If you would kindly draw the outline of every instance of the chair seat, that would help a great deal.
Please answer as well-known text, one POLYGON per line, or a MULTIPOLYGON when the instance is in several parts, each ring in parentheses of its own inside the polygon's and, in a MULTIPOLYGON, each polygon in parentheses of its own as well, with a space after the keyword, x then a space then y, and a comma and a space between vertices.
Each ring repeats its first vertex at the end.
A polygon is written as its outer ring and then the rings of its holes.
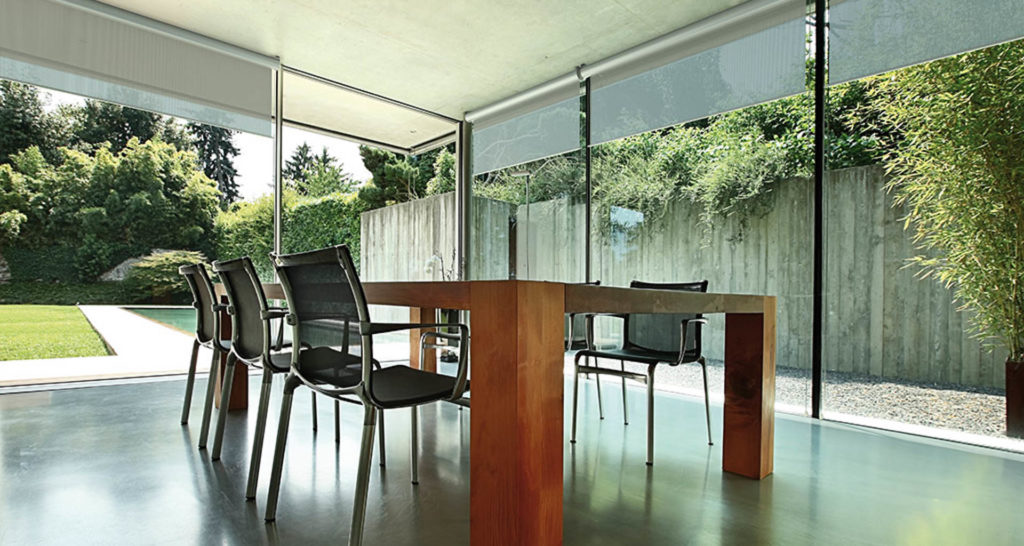
POLYGON ((451 396, 456 383, 456 377, 427 372, 401 365, 381 369, 373 372, 372 384, 374 398, 385 408, 406 407, 441 400, 451 396))
MULTIPOLYGON (((450 396, 455 386, 456 378, 415 369, 402 365, 376 369, 372 373, 373 396, 383 408, 405 407, 440 400, 450 396)), ((304 350, 298 367, 300 373, 306 380, 342 388, 355 386, 361 379, 361 358, 357 355, 346 354, 324 347, 304 350), (342 367, 337 365, 342 362, 348 362, 342 367)), ((290 353, 278 353, 286 356, 290 360, 290 353)), ((284 358, 272 354, 273 359, 284 358)))
MULTIPOLYGON (((678 353, 672 353, 638 350, 640 349, 632 349, 616 348, 618 349, 598 350, 588 350, 580 351, 578 355, 617 360, 625 360, 648 364, 667 363, 671 365, 676 365, 678 358, 678 353)), ((693 357, 692 362, 698 359, 693 357)), ((692 361, 688 358, 686 362, 692 361)))
POLYGON ((206 347, 211 349, 216 348, 221 351, 226 352, 230 351, 231 347, 231 343, 230 339, 224 339, 220 340, 212 340, 201 344, 206 347))

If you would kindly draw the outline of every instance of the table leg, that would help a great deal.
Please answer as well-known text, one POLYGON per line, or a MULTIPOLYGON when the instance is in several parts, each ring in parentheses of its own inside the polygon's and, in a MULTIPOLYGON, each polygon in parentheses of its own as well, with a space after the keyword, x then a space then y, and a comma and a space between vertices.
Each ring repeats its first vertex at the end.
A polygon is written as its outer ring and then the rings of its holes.
MULTIPOLYGON (((248 368, 244 363, 238 362, 235 367, 234 377, 228 410, 246 409, 248 401, 248 368)), ((223 376, 226 370, 227 353, 222 353, 215 385, 215 404, 217 408, 221 407, 220 393, 222 393, 223 376)), ((223 311, 220 318, 222 339, 231 339, 231 324, 230 315, 223 311)), ((226 297, 222 297, 222 302, 227 303, 226 297)))
POLYGON ((773 472, 775 374, 775 298, 765 298, 764 314, 727 314, 725 337, 725 389, 723 447, 723 470, 760 480, 773 472))
POLYGON ((471 288, 472 382, 471 458, 471 541, 474 546, 494 544, 533 545, 554 545, 562 543, 563 481, 563 374, 564 286, 560 284, 517 281, 475 282, 471 288))
MULTIPOLYGON (((425 330, 418 329, 410 330, 410 366, 414 368, 423 369, 426 371, 436 372, 437 361, 435 349, 425 349, 422 354, 422 358, 423 362, 421 364, 420 343, 420 337, 425 330)), ((436 323, 436 310, 433 308, 410 308, 410 323, 436 323)))

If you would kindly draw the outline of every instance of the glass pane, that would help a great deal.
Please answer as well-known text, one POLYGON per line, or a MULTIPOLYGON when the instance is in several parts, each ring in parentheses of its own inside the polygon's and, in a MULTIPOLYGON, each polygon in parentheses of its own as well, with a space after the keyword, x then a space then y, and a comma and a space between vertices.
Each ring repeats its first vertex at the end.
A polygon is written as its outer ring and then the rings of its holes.
MULTIPOLYGON (((830 90, 829 173, 825 180, 825 233, 824 408, 826 417, 1011 449, 1024 450, 1024 442, 1007 440, 1004 362, 1015 337, 1024 338, 1012 318, 1024 316, 1019 252, 1024 219, 1017 205, 1024 200, 1020 145, 1024 140, 1024 101, 1018 91, 1024 83, 1024 40, 945 58, 834 86, 830 90)), ((952 31, 942 34, 944 47, 974 38, 952 31)), ((833 57, 829 69, 836 73, 847 56, 833 57)), ((941 21, 947 12, 931 9, 928 18, 941 21)), ((871 48, 857 53, 857 58, 876 58, 871 48)), ((842 66, 843 73, 859 71, 856 66, 842 66)), ((949 49, 928 49, 936 55, 949 49)))
MULTIPOLYGON (((800 95, 690 123, 609 142, 593 148, 593 276, 604 285, 627 286, 634 281, 677 283, 708 281, 708 292, 774 295, 777 299, 777 409, 804 414, 809 409, 812 291, 813 183, 810 178, 812 104, 810 95, 800 95)), ((712 402, 722 400, 725 315, 711 314, 702 330, 702 355, 707 359, 712 402)), ((703 397, 703 381, 699 364, 658 367, 657 388, 703 397)), ((597 318, 596 341, 601 347, 618 347, 624 339, 622 320, 597 318)), ((620 363, 602 361, 602 365, 618 367, 620 363)))

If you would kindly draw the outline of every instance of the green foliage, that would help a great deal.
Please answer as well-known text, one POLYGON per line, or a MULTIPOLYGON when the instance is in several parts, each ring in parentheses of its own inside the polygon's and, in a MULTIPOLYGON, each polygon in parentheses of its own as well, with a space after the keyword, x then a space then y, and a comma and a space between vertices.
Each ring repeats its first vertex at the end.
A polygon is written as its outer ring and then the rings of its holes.
POLYGON ((299 199, 286 209, 282 245, 284 252, 297 252, 341 244, 347 244, 358 267, 360 256, 360 214, 367 209, 366 204, 353 195, 336 193, 331 195, 312 199, 307 198, 299 199))
POLYGON ((238 173, 233 164, 234 159, 240 152, 233 142, 233 136, 238 132, 219 127, 197 123, 187 123, 187 129, 191 136, 191 143, 198 156, 204 174, 216 183, 219 190, 222 209, 239 198, 238 183, 234 180, 238 173))
POLYGON ((37 87, 6 80, 1 80, 0 85, 0 164, 9 163, 9 156, 33 146, 37 147, 49 161, 58 160, 57 148, 64 144, 67 134, 67 125, 60 116, 46 113, 37 87))
POLYGON ((178 150, 185 151, 191 148, 189 136, 170 118, 166 118, 158 114, 110 103, 87 99, 84 105, 64 110, 64 114, 70 121, 70 140, 66 145, 85 152, 93 152, 105 147, 116 153, 128 147, 133 138, 141 142, 159 139, 173 146, 178 150))
POLYGON ((104 147, 99 148, 93 157, 78 151, 62 149, 62 162, 56 165, 49 163, 35 146, 11 156, 12 165, 0 167, 0 200, 15 204, 25 217, 15 246, 74 246, 80 249, 75 261, 83 281, 91 279, 123 258, 147 252, 154 248, 188 248, 208 252, 213 248, 212 240, 214 217, 218 211, 218 192, 213 182, 197 169, 195 154, 182 152, 159 140, 141 143, 132 138, 124 150, 116 154, 104 147))
POLYGON ((90 304, 117 304, 146 303, 148 300, 141 300, 130 294, 122 282, 88 283, 84 284, 68 283, 35 282, 31 281, 21 282, 12 282, 0 284, 0 304, 38 304, 61 305, 90 304))
POLYGON ((366 168, 372 175, 371 181, 360 189, 359 198, 371 209, 379 208, 393 204, 413 200, 428 195, 427 188, 428 182, 435 177, 435 165, 439 156, 444 148, 434 150, 415 156, 403 157, 389 151, 360 145, 360 155, 366 168))
POLYGON ((282 178, 293 183, 305 181, 306 174, 314 164, 314 157, 311 152, 311 148, 306 142, 302 142, 293 152, 290 158, 286 160, 282 172, 282 178))
POLYGON ((902 131, 898 145, 885 159, 897 201, 907 207, 906 225, 923 254, 914 259, 925 277, 933 277, 955 289, 958 301, 975 312, 979 335, 989 340, 997 340, 1009 349, 1011 359, 1024 362, 1024 155, 1024 62, 1024 42, 1017 41, 893 72, 874 79, 873 102, 882 113, 881 121, 902 131))
POLYGON ((77 281, 78 276, 73 263, 77 248, 69 246, 15 246, 4 248, 2 252, 9 266, 12 281, 27 281, 58 282, 67 283, 77 281))
MULTIPOLYGON (((216 255, 219 259, 231 259, 243 256, 250 256, 262 280, 269 280, 273 278, 273 270, 269 257, 273 249, 273 234, 274 200, 273 195, 267 194, 253 201, 233 203, 228 210, 217 215, 215 223, 216 255)), ((294 192, 288 190, 285 195, 285 205, 294 199, 294 192)), ((285 230, 290 227, 286 225, 285 230)))
POLYGON ((446 149, 442 149, 435 159, 434 168, 434 175, 428 182, 426 191, 427 195, 434 195, 454 191, 456 186, 456 159, 454 154, 446 149))
POLYGON ((106 347, 100 337, 93 329, 80 310, 71 306, 24 305, 5 305, 0 310, 0 361, 28 359, 39 359, 65 357, 104 356, 108 354, 106 347))
POLYGON ((185 303, 190 301, 190 293, 187 286, 178 270, 183 265, 205 262, 206 258, 200 252, 181 250, 173 250, 151 253, 132 266, 124 282, 127 289, 139 299, 152 299, 159 302, 185 303))

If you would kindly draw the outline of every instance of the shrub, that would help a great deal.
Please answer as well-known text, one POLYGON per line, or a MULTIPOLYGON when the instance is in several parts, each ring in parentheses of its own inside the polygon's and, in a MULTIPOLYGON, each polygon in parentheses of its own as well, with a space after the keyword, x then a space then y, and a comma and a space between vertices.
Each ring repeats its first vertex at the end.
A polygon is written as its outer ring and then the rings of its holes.
POLYGON ((925 276, 933 277, 954 289, 959 302, 975 312, 978 335, 1008 348, 1011 360, 1024 361, 1024 157, 1024 102, 1016 90, 1024 89, 1024 43, 1013 42, 901 70, 881 77, 873 95, 886 123, 903 129, 903 138, 885 160, 897 202, 907 206, 906 228, 914 230, 914 241, 923 253, 913 259, 925 276))
POLYGON ((297 252, 341 244, 348 244, 355 264, 359 265, 360 245, 360 215, 369 207, 355 195, 337 193, 320 198, 300 200, 286 210, 282 238, 282 247, 285 252, 297 252))
POLYGON ((138 299, 146 299, 151 298, 158 303, 187 303, 190 299, 190 293, 184 280, 178 271, 179 266, 205 261, 205 257, 200 252, 180 250, 173 250, 150 254, 132 266, 124 282, 132 295, 138 299))
MULTIPOLYGON (((218 215, 215 221, 216 245, 217 258, 224 260, 247 256, 251 258, 257 271, 262 279, 269 280, 274 277, 269 255, 273 248, 273 229, 274 201, 273 196, 268 194, 250 202, 241 202, 232 204, 229 210, 218 215)), ((293 192, 287 192, 285 202, 291 201, 293 192)))
POLYGON ((124 283, 118 282, 84 284, 74 283, 61 283, 25 281, 20 282, 16 281, 0 285, 0 304, 37 304, 60 305, 91 304, 120 304, 145 303, 141 300, 129 293, 124 283))

